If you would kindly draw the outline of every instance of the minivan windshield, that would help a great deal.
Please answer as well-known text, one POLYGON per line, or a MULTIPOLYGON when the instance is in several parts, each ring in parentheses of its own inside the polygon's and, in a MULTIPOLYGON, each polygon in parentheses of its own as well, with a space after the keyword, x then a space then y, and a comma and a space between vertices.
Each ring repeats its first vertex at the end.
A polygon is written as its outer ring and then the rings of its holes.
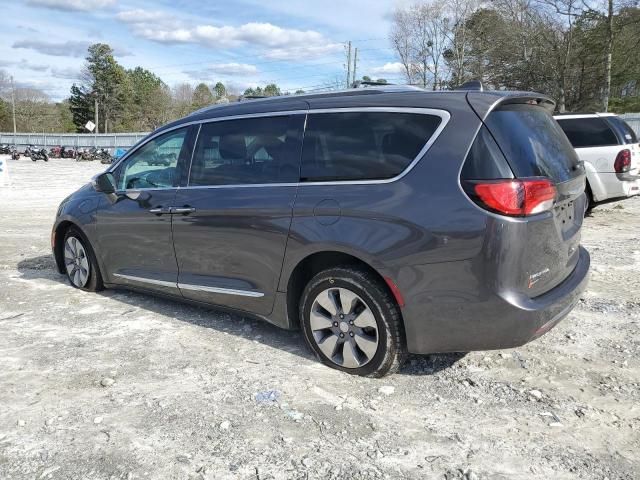
POLYGON ((516 177, 533 177, 542 176, 547 177, 558 183, 564 182, 582 174, 582 169, 574 149, 561 128, 548 111, 539 106, 524 104, 510 104, 501 107, 490 113, 485 123, 501 148, 516 177))

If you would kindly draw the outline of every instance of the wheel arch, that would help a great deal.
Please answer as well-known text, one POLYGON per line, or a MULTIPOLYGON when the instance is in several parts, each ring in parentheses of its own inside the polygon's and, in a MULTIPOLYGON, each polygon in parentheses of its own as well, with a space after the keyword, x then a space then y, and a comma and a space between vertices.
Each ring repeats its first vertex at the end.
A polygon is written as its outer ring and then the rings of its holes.
MULTIPOLYGON (((393 300, 399 307, 403 306, 403 302, 399 292, 390 286, 394 282, 382 274, 369 263, 355 255, 336 250, 323 250, 309 254, 298 262, 291 272, 286 284, 286 310, 290 327, 299 327, 299 302, 305 287, 312 278, 319 272, 333 268, 343 266, 358 267, 374 275, 379 281, 381 285, 390 295, 393 300)), ((402 312, 400 308, 401 321, 403 325, 402 312)))
MULTIPOLYGON (((67 233, 70 228, 74 228, 83 236, 86 243, 95 256, 95 250, 87 234, 80 225, 80 224, 70 219, 63 219, 54 227, 54 236, 52 240, 52 244, 55 262, 59 273, 63 274, 66 272, 64 264, 63 255, 64 240, 67 233)), ((101 266, 98 258, 99 268, 101 271, 101 266)))

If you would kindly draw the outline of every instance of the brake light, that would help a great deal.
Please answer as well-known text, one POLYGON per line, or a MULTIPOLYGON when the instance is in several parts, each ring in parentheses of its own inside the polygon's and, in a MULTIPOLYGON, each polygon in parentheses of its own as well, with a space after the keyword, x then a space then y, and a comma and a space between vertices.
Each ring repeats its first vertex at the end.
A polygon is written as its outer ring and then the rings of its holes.
POLYGON ((628 149, 624 149, 619 152, 615 160, 614 165, 614 169, 616 173, 624 173, 629 171, 631 167, 631 151, 628 149))
POLYGON ((501 214, 512 216, 527 216, 550 210, 553 206, 557 192, 554 183, 545 178, 533 178, 531 179, 507 179, 491 181, 478 181, 470 182, 473 187, 472 195, 478 204, 483 207, 501 214))

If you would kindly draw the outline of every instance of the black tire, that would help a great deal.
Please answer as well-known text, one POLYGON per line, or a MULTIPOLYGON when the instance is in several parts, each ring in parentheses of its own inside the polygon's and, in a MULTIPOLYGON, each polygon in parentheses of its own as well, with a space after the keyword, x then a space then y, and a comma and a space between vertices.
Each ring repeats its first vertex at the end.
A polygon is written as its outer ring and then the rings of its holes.
POLYGON ((378 378, 398 371, 406 357, 403 330, 400 310, 395 300, 383 284, 375 275, 361 268, 348 266, 334 268, 320 272, 311 279, 304 290, 299 305, 301 329, 306 343, 320 361, 330 367, 355 375, 378 378), (347 368, 335 362, 322 352, 314 336, 311 326, 311 310, 315 301, 320 293, 333 288, 346 288, 363 300, 375 318, 377 342, 376 351, 366 363, 359 367, 347 368))
POLYGON ((64 238, 61 255, 64 263, 65 253, 65 247, 69 238, 74 238, 81 244, 85 251, 89 266, 88 279, 84 285, 76 285, 67 270, 67 278, 72 286, 81 290, 91 292, 95 292, 103 290, 104 288, 102 277, 97 263, 95 254, 90 243, 82 233, 77 228, 71 227, 67 230, 64 238))
POLYGON ((588 183, 587 182, 585 189, 586 200, 585 207, 585 216, 589 216, 592 212, 593 209, 595 205, 593 197, 593 194, 590 187, 588 183))

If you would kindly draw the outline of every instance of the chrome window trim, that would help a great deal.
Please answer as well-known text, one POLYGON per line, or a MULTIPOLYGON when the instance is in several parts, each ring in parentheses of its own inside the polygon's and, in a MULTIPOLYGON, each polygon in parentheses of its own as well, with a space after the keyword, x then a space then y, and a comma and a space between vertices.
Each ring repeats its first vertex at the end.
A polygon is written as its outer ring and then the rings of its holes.
POLYGON ((349 113, 366 112, 409 113, 429 115, 437 116, 441 118, 440 124, 416 156, 402 172, 395 176, 387 179, 369 180, 346 180, 305 182, 283 183, 253 184, 239 184, 219 185, 178 187, 181 189, 205 189, 263 187, 292 187, 307 186, 330 185, 360 185, 383 184, 391 183, 399 180, 409 173, 426 153, 437 139, 448 123, 451 117, 450 113, 446 110, 414 107, 347 107, 345 108, 313 109, 308 110, 305 120, 304 127, 306 131, 308 116, 317 113, 349 113))
MULTIPOLYGON (((386 184, 396 182, 408 174, 428 151, 439 137, 450 121, 451 115, 447 110, 417 107, 368 107, 354 107, 298 110, 226 116, 200 120, 184 123, 162 131, 149 137, 144 143, 140 143, 129 152, 116 164, 106 171, 111 172, 138 149, 158 136, 176 129, 198 124, 201 128, 201 124, 230 120, 304 114, 306 115, 304 126, 305 132, 309 115, 319 113, 345 113, 368 112, 411 113, 437 116, 441 118, 440 124, 416 156, 401 173, 388 179, 368 180, 347 180, 304 182, 274 183, 262 184, 240 184, 195 186, 175 187, 169 187, 177 190, 194 189, 247 188, 316 186, 325 185, 367 185, 386 184)), ((169 186, 164 188, 144 188, 132 190, 119 191, 116 193, 124 193, 134 191, 168 190, 169 186)), ((197 142, 196 138, 189 168, 190 173, 197 142)))
POLYGON ((415 107, 350 107, 348 108, 338 108, 309 110, 308 114, 319 113, 346 113, 369 112, 411 113, 437 116, 441 118, 440 124, 416 156, 402 172, 395 176, 387 179, 369 180, 346 180, 303 182, 299 182, 299 186, 336 185, 365 185, 386 184, 395 182, 399 180, 409 173, 427 152, 440 135, 448 123, 451 117, 450 113, 447 110, 415 107))
POLYGON ((113 276, 121 278, 128 280, 151 284, 155 285, 168 287, 173 288, 177 288, 177 282, 171 282, 152 279, 148 278, 116 273, 114 273, 113 276))
POLYGON ((234 289, 224 288, 190 284, 178 283, 178 288, 186 290, 197 291, 201 291, 205 292, 222 294, 251 297, 258 298, 265 296, 263 292, 251 291, 234 289))
POLYGON ((289 111, 283 111, 260 113, 233 115, 196 120, 185 122, 163 130, 153 133, 141 140, 135 145, 116 163, 111 165, 106 171, 108 172, 112 172, 123 162, 130 156, 143 146, 157 137, 164 134, 180 128, 188 127, 194 125, 199 125, 206 123, 229 120, 236 120, 240 119, 290 115, 299 114, 306 114, 308 110, 293 110, 289 111))

